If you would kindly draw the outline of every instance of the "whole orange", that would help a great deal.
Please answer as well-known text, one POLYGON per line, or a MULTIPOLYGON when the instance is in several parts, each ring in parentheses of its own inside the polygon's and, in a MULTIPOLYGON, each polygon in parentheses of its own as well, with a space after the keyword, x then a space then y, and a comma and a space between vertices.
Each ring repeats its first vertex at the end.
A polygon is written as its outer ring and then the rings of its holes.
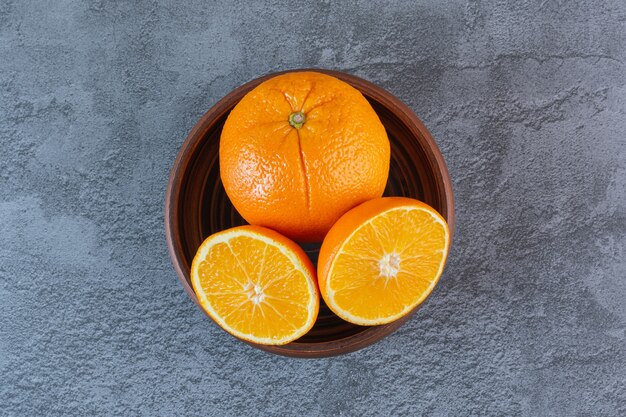
POLYGON ((356 205, 382 195, 387 181, 390 158, 390 146, 386 132, 375 111, 360 92, 348 84, 332 76, 315 72, 291 72, 268 79, 246 94, 230 113, 222 130, 219 153, 221 178, 226 191, 235 208, 249 223, 271 228, 293 239, 304 242, 320 241, 339 217, 356 205))

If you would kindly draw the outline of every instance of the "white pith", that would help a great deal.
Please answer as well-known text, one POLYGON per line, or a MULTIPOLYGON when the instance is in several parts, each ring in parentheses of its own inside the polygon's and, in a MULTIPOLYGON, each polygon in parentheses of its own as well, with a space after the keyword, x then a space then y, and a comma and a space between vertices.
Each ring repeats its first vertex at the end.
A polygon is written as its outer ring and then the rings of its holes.
POLYGON ((257 305, 263 302, 265 298, 264 288, 257 284, 255 284, 251 281, 249 281, 244 285, 243 290, 247 295, 250 301, 257 305))
POLYGON ((397 253, 393 252, 384 255, 378 262, 379 272, 379 276, 388 279, 395 278, 400 270, 401 257, 397 253))

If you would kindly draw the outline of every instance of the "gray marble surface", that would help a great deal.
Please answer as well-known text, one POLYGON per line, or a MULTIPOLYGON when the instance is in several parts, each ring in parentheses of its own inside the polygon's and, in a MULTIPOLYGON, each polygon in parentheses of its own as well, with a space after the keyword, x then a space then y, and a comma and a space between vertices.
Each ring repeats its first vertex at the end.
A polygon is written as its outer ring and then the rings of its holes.
POLYGON ((225 2, 197 1, 0 1, 0 416, 193 416, 292 415, 321 416, 626 416, 626 1, 496 1, 225 2), (188 300, 171 267, 164 238, 163 199, 170 166, 188 131, 208 108, 239 84, 268 72, 299 67, 320 67, 346 71, 379 84, 406 102, 432 131, 448 163, 456 193, 457 232, 445 275, 425 306, 398 333, 360 352, 330 359, 296 360, 269 355, 234 340, 215 326, 188 300))

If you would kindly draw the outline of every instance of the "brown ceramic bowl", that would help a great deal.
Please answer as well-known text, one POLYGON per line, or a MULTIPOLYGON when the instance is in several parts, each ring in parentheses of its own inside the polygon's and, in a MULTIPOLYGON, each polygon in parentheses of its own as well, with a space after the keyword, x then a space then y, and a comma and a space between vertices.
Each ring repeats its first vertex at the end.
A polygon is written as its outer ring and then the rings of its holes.
MULTIPOLYGON (((179 279, 190 298, 199 306, 198 300, 190 283, 190 265, 197 249, 203 240, 213 233, 245 223, 229 201, 220 180, 218 158, 219 141, 222 127, 230 111, 244 95, 263 81, 278 74, 269 74, 240 86, 214 105, 199 121, 189 134, 173 163, 165 200, 165 229, 170 255, 179 279)), ((376 111, 387 131, 391 144, 391 159, 389 179, 385 192, 386 196, 406 196, 424 201, 439 211, 447 221, 452 233, 454 228, 454 204, 452 186, 443 157, 428 130, 413 112, 397 98, 381 88, 360 78, 340 72, 314 69, 335 76, 360 90, 376 111)), ((333 314, 322 302, 317 322, 309 333, 298 340, 283 346, 252 345, 269 352, 293 357, 321 357, 337 355, 355 351, 380 340, 393 332, 409 319, 410 314, 393 323, 381 326, 363 327, 347 323, 333 314)), ((319 245, 305 245, 304 248, 315 264, 319 245)))

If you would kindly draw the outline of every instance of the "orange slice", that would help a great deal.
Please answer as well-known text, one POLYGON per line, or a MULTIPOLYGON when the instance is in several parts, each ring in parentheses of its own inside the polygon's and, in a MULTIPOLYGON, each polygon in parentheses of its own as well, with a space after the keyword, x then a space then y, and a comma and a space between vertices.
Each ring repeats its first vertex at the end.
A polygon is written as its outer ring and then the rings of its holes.
POLYGON ((272 230, 257 226, 240 226, 211 235, 200 245, 191 267, 192 285, 202 307, 215 322, 226 331, 241 339, 260 344, 273 345, 282 345, 297 339, 309 331, 316 320, 319 308, 319 298, 313 266, 303 250, 294 242, 272 230))
POLYGON ((450 244, 449 230, 446 221, 431 207, 416 200, 400 197, 373 199, 360 205, 343 215, 331 229, 324 240, 319 254, 318 275, 320 290, 325 302, 334 313, 345 320, 358 325, 377 325, 391 322, 407 314, 423 301, 432 291, 443 271, 450 244))

